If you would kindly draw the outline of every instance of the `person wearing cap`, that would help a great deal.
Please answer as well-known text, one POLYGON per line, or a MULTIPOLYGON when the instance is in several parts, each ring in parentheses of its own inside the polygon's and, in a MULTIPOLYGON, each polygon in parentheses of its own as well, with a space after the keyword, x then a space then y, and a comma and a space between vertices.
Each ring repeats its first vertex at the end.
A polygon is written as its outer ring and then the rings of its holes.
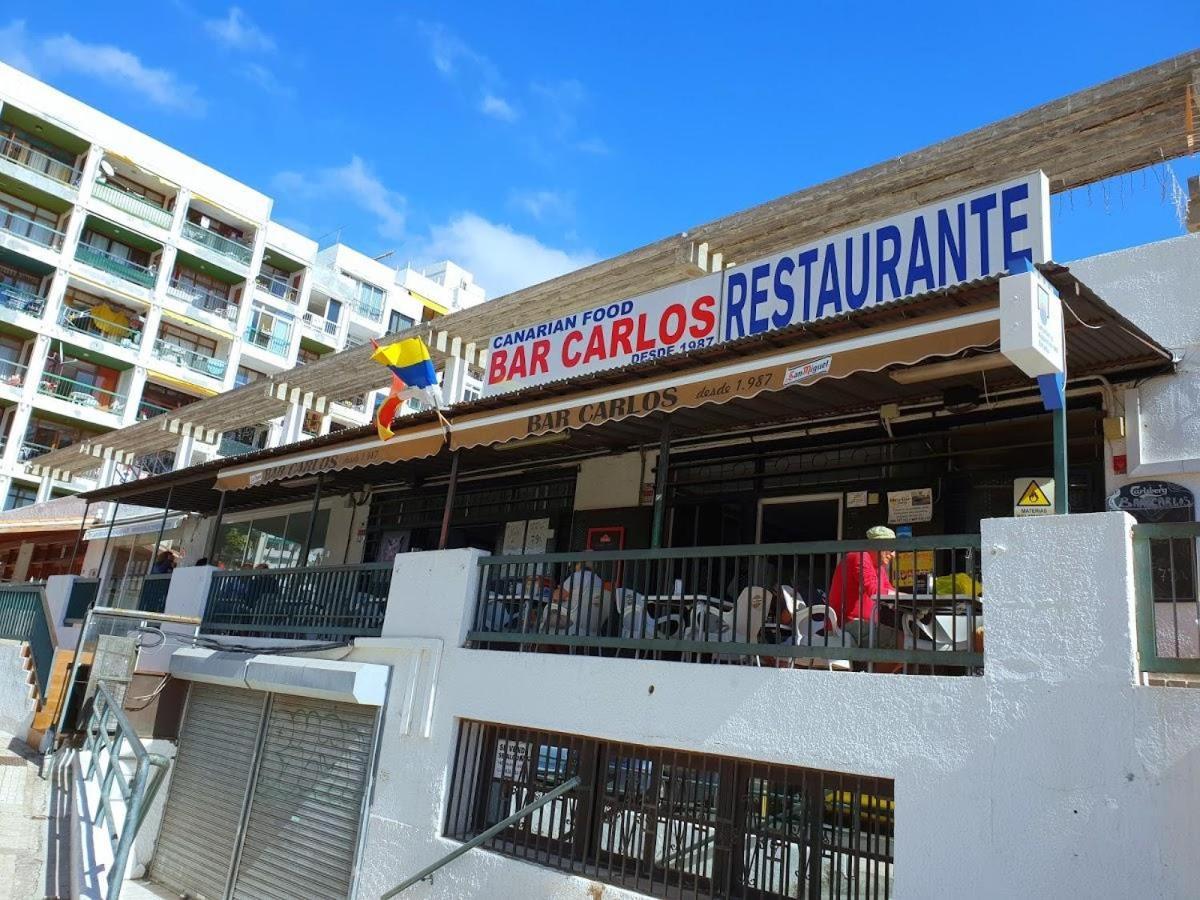
MULTIPOLYGON (((886 621, 878 622, 877 603, 881 598, 893 598, 901 596, 890 581, 889 568, 896 551, 888 548, 847 553, 835 568, 827 602, 829 607, 836 613, 844 631, 851 636, 859 647, 894 648, 898 646, 898 633, 888 612, 880 607, 886 621), (870 634, 873 617, 875 620, 875 639, 872 645, 870 634)), ((893 540, 897 537, 892 529, 882 525, 870 528, 866 535, 869 540, 893 540)))

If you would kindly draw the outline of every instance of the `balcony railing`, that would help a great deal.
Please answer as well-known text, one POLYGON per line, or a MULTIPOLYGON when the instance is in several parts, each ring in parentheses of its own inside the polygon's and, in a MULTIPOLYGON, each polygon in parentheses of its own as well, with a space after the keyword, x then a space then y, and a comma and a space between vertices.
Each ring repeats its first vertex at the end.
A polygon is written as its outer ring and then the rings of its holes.
POLYGON ((144 421, 167 412, 171 411, 170 409, 147 401, 141 401, 138 406, 137 417, 137 421, 144 421))
POLYGON ((353 305, 352 308, 356 314, 372 321, 381 321, 383 316, 384 308, 382 302, 378 304, 364 302, 358 299, 353 305))
POLYGON ((136 456, 130 465, 132 469, 139 473, 136 477, 146 477, 163 474, 175 470, 176 454, 174 450, 164 449, 136 456))
POLYGON ((208 312, 231 321, 237 318, 238 305, 227 297, 186 282, 173 278, 166 293, 171 296, 200 310, 208 312))
POLYGON ((59 324, 67 330, 129 348, 138 348, 142 335, 141 331, 104 318, 97 319, 90 308, 80 309, 63 306, 58 317, 59 324))
POLYGON ((1138 524, 1133 527, 1133 547, 1138 649, 1141 671, 1149 675, 1200 675, 1200 607, 1197 602, 1200 589, 1200 570, 1198 566, 1197 542, 1200 538, 1200 522, 1180 522, 1176 523, 1138 524))
POLYGON ((7 584, 0 586, 0 639, 28 642, 41 699, 45 702, 54 653, 54 639, 46 617, 44 601, 44 585, 39 583, 7 584))
POLYGON ((0 360, 0 385, 4 385, 10 387, 18 387, 23 385, 28 368, 25 364, 8 360, 0 360))
POLYGON ((170 229, 172 217, 171 212, 137 194, 124 190, 109 183, 98 181, 93 185, 93 196, 126 213, 164 229, 170 229))
POLYGON ((303 324, 310 329, 330 338, 336 337, 340 324, 339 322, 333 321, 310 311, 305 311, 301 317, 303 324))
POLYGON ((174 344, 164 339, 157 339, 154 344, 153 355, 159 359, 215 379, 223 378, 227 368, 227 362, 203 353, 174 344))
POLYGON ((53 226, 30 218, 23 214, 0 206, 0 230, 38 245, 56 251, 62 248, 65 234, 53 226))
POLYGON ((245 333, 245 341, 252 345, 281 356, 286 356, 290 346, 290 336, 286 338, 252 327, 248 327, 245 333))
POLYGON ((252 248, 194 223, 185 221, 183 225, 182 233, 184 237, 215 252, 220 255, 246 265, 251 262, 252 254, 252 248))
POLYGON ((41 377, 38 393, 44 396, 53 397, 86 409, 100 410, 119 416, 124 409, 124 398, 115 392, 59 375, 44 373, 41 377))
POLYGON ((261 273, 256 276, 255 282, 258 288, 271 296, 290 302, 296 302, 298 295, 298 290, 286 282, 261 273))
POLYGON ((982 590, 975 576, 979 563, 979 536, 961 535, 881 541, 856 541, 490 557, 481 558, 480 594, 469 639, 474 646, 491 649, 631 655, 657 659, 920 673, 978 673, 982 666, 982 590), (881 550, 897 554, 891 565, 899 595, 890 595, 885 580, 868 577, 879 572, 881 550))
POLYGON ((0 155, 30 171, 38 173, 69 186, 77 184, 78 176, 73 166, 64 163, 33 147, 26 142, 11 136, 0 136, 0 155))
POLYGON ((391 563, 373 563, 353 566, 214 572, 201 630, 209 634, 316 640, 336 640, 359 636, 378 636, 381 632, 391 581, 392 567, 391 563))
POLYGON ((96 578, 76 578, 71 586, 64 614, 64 624, 81 621, 85 618, 89 609, 94 606, 99 593, 100 580, 96 578))
POLYGON ((75 254, 76 260, 135 284, 152 289, 156 279, 156 273, 154 269, 85 243, 79 243, 75 254))
POLYGON ((41 315, 45 308, 46 299, 35 292, 10 284, 0 283, 0 305, 12 310, 36 317, 41 315))
POLYGON ((226 436, 222 436, 218 446, 218 451, 221 456, 228 457, 243 455, 248 453, 257 452, 260 448, 248 443, 243 442, 226 436))
POLYGON ((171 574, 145 574, 141 587, 137 607, 140 612, 163 613, 170 584, 171 574))
POLYGON ((30 441, 26 441, 21 444, 18 453, 18 463, 24 463, 32 459, 50 452, 55 448, 30 441))

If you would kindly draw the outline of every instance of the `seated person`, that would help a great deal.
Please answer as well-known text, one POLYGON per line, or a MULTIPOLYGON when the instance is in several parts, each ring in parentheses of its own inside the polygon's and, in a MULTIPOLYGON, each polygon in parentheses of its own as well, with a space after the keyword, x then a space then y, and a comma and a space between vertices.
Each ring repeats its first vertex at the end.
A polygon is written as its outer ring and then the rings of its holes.
MULTIPOLYGON (((903 597, 891 583, 888 569, 896 553, 892 548, 847 553, 838 564, 834 572, 827 604, 837 615, 842 628, 861 647, 871 646, 870 633, 872 618, 876 618, 876 634, 874 647, 891 649, 899 646, 899 634, 890 610, 885 607, 877 607, 877 601, 883 598, 903 597)), ((871 540, 894 540, 896 536, 893 530, 885 526, 875 526, 868 530, 867 538, 871 540)))
POLYGON ((573 572, 553 592, 546 613, 547 633, 600 635, 608 612, 608 594, 605 590, 603 580, 585 563, 577 563, 573 572))

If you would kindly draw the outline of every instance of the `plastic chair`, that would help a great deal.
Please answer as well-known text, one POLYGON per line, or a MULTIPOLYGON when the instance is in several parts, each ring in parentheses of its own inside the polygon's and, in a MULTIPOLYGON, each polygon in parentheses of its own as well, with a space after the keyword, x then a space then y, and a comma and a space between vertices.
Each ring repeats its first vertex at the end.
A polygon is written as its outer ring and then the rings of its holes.
MULTIPOLYGON (((794 642, 796 646, 829 646, 850 648, 857 646, 852 636, 840 630, 836 611, 823 604, 818 604, 799 609, 794 620, 794 642)), ((850 660, 814 658, 805 659, 796 658, 796 665, 814 668, 827 666, 831 670, 851 670, 850 660)))
POLYGON ((614 593, 620 624, 619 636, 628 639, 653 639, 656 633, 656 621, 648 612, 645 597, 628 588, 618 588, 614 593))

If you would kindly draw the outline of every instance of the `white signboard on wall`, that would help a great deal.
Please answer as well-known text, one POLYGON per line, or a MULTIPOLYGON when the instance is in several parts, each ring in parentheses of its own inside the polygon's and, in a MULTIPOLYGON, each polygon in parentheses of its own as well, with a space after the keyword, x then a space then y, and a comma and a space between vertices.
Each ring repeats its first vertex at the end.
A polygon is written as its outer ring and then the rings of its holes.
POLYGON ((1058 292, 1040 272, 1032 271, 1007 276, 1000 279, 1001 353, 1031 377, 1065 372, 1064 327, 1062 305, 1058 292))
POLYGON ((1051 260, 1048 180, 1041 171, 1008 182, 980 189, 686 282, 499 334, 490 339, 483 393, 489 395, 709 347, 716 344, 841 315, 1051 260))
POLYGON ((888 524, 905 524, 930 522, 932 518, 933 502, 931 487, 907 490, 887 492, 888 524))

